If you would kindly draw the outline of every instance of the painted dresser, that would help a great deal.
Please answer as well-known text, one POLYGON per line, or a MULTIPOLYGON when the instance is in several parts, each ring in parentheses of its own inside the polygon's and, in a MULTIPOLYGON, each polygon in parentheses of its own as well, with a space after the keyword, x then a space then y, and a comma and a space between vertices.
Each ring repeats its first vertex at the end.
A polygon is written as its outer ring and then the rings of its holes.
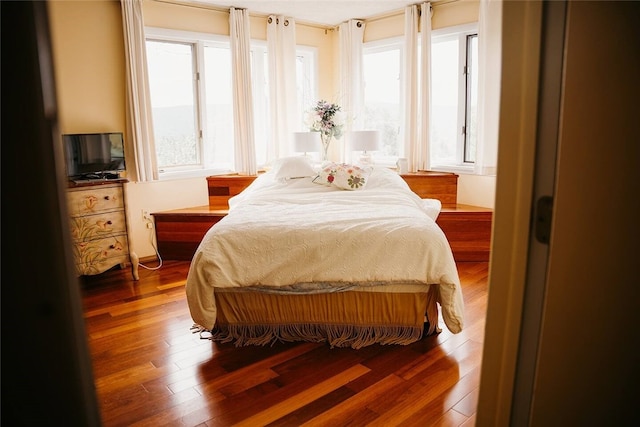
POLYGON ((138 280, 138 267, 137 256, 130 250, 127 232, 127 226, 123 182, 122 181, 72 186, 67 189, 67 200, 70 219, 70 229, 73 241, 73 250, 77 275, 93 275, 101 273, 117 265, 124 267, 130 263, 134 280, 138 280))

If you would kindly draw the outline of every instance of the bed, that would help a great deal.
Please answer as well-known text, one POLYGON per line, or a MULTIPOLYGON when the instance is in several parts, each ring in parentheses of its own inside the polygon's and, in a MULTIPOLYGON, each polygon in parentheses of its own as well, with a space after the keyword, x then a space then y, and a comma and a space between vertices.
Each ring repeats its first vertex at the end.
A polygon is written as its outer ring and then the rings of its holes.
POLYGON ((463 329, 463 301, 458 274, 451 250, 444 234, 435 222, 441 206, 437 200, 419 198, 396 173, 387 168, 327 163, 317 172, 303 156, 279 159, 270 171, 260 175, 243 192, 229 199, 229 213, 206 233, 192 260, 186 283, 187 299, 195 330, 205 338, 237 345, 263 345, 281 341, 303 341, 326 342, 333 347, 359 348, 373 344, 409 344, 440 330, 439 319, 454 334, 463 329))

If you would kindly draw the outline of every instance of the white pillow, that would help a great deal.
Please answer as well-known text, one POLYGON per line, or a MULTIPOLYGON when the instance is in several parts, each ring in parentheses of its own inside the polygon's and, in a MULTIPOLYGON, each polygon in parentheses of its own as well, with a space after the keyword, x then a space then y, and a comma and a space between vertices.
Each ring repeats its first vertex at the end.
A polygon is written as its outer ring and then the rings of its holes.
POLYGON ((314 169, 307 157, 301 156, 295 156, 291 157, 288 157, 277 159, 274 164, 272 171, 275 175, 275 179, 280 180, 285 180, 294 178, 311 177, 315 176, 317 172, 314 169))

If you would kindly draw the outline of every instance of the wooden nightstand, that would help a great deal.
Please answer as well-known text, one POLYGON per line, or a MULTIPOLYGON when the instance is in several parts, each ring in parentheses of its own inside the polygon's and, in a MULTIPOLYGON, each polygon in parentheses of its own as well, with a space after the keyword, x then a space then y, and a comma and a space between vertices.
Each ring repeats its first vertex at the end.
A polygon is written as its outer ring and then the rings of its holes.
POLYGON ((192 207, 152 213, 154 218, 159 255, 164 259, 179 260, 191 260, 203 237, 210 228, 227 215, 229 198, 238 194, 255 180, 256 175, 248 175, 231 174, 206 177, 207 183, 209 204, 205 206, 192 207))
POLYGON ((401 174, 402 178, 406 181, 411 189, 422 198, 429 198, 441 200, 442 208, 436 222, 443 230, 450 244, 455 260, 459 262, 470 261, 489 261, 492 220, 493 213, 491 209, 457 203, 457 187, 458 175, 453 173, 424 171, 413 173, 401 174))
POLYGON ((411 189, 422 198, 426 198, 437 199, 441 201, 443 207, 455 207, 457 203, 457 187, 458 175, 453 173, 426 171, 418 171, 420 172, 410 173, 400 175, 407 183, 411 189))
POLYGON ((437 219, 436 223, 441 227, 448 239, 455 259, 457 261, 489 261, 493 211, 491 209, 474 206, 458 204, 455 208, 443 208, 437 219))
POLYGON ((160 255, 163 259, 180 260, 191 260, 197 248, 207 231, 227 214, 227 209, 212 209, 209 205, 191 208, 179 209, 152 213, 155 222, 156 238, 160 255))
POLYGON ((256 179, 257 175, 247 175, 232 174, 228 175, 220 175, 207 177, 207 183, 209 199, 209 207, 213 209, 228 209, 228 199, 238 194, 248 186, 256 179))

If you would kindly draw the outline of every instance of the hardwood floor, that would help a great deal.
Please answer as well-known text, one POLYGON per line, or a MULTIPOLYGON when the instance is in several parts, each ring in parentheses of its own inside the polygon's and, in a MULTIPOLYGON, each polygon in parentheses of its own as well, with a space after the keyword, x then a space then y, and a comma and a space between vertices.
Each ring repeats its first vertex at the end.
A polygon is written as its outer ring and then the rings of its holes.
POLYGON ((473 426, 475 418, 486 309, 488 262, 467 262, 458 264, 465 302, 465 328, 460 334, 452 335, 441 322, 442 332, 407 346, 370 346, 359 350, 330 348, 324 343, 284 343, 266 347, 235 347, 231 344, 214 343, 189 332, 192 323, 186 303, 184 288, 189 263, 185 261, 167 261, 159 271, 140 269, 140 279, 137 283, 130 279, 129 270, 113 270, 99 276, 83 277, 81 281, 87 334, 91 353, 97 394, 104 426, 228 426, 232 425, 255 426, 332 426, 359 425, 473 426))

